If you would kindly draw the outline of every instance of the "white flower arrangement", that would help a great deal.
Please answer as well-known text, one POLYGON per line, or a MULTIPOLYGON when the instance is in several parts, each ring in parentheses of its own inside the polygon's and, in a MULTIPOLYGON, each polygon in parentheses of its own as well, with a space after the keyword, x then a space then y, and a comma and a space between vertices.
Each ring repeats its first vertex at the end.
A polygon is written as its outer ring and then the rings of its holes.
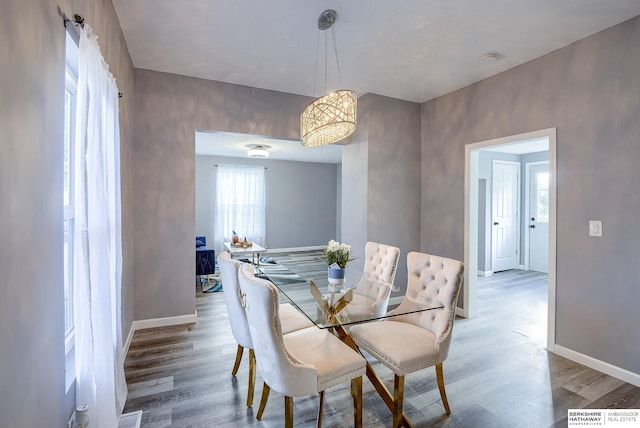
POLYGON ((326 263, 330 266, 337 264, 339 267, 344 269, 349 261, 353 260, 355 259, 350 257, 351 246, 347 244, 338 242, 334 240, 330 240, 327 247, 325 249, 325 259, 326 263))

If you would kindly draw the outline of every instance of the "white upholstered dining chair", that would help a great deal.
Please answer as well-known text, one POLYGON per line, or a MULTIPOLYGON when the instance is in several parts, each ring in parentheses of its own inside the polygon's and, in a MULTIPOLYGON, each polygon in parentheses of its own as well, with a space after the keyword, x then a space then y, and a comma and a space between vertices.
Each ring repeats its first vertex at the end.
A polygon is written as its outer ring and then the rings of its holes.
POLYGON ((381 317, 386 313, 399 259, 400 251, 397 247, 368 241, 365 246, 365 252, 364 269, 362 277, 353 289, 352 302, 341 313, 351 321, 381 317))
MULTIPOLYGON (((238 269, 244 264, 237 260, 232 259, 228 252, 221 252, 217 258, 220 271, 223 290, 233 336, 238 344, 234 366, 231 375, 236 377, 245 348, 249 350, 249 381, 247 397, 247 405, 252 407, 255 383, 255 359, 252 341, 245 312, 240 299, 238 276, 238 269)), ((284 334, 312 326, 314 324, 290 304, 284 302, 281 309, 283 330, 284 334)))
POLYGON ((281 307, 278 303, 278 290, 271 282, 254 276, 253 271, 249 266, 242 266, 239 272, 239 281, 246 305, 245 309, 252 338, 258 371, 264 382, 263 393, 256 419, 261 419, 268 396, 271 389, 285 396, 285 428, 293 427, 293 397, 319 394, 317 426, 321 428, 323 410, 324 390, 347 381, 351 381, 351 392, 354 402, 355 427, 362 427, 362 377, 365 373, 366 362, 363 357, 327 330, 312 327, 283 335, 279 314, 281 307))
POLYGON ((360 349, 366 351, 394 372, 393 428, 398 427, 402 419, 402 412, 405 375, 435 365, 437 381, 441 397, 446 413, 451 414, 445 391, 442 363, 447 358, 452 336, 456 304, 463 277, 463 265, 460 261, 411 251, 407 256, 408 274, 407 290, 402 303, 397 309, 390 311, 389 315, 419 310, 436 304, 443 305, 442 309, 431 310, 390 317, 381 322, 356 325, 351 327, 350 334, 360 349))

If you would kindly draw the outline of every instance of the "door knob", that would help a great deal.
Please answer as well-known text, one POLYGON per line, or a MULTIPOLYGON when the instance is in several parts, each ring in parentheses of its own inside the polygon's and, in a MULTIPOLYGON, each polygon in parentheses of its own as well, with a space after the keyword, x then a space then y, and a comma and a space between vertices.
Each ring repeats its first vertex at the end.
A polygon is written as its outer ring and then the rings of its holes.
POLYGON ((531 221, 535 221, 535 217, 531 217, 531 221))
POLYGON ((493 225, 497 225, 496 226, 500 224, 498 222, 494 222, 493 225))
POLYGON ((533 228, 537 227, 536 226, 532 224, 533 225, 528 226, 533 229, 533 228))

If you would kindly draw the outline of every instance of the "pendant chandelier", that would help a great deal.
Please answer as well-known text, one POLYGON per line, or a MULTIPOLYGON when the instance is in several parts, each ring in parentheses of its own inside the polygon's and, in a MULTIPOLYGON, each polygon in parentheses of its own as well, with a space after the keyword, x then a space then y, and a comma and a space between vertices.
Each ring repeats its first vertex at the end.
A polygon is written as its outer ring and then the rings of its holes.
MULTIPOLYGON (((317 146, 335 143, 347 137, 353 133, 356 127, 357 103, 356 93, 351 90, 341 89, 329 92, 317 99, 307 106, 301 115, 300 122, 302 144, 308 146, 317 146)), ((324 31, 332 28, 332 38, 336 60, 338 81, 340 87, 340 69, 333 25, 337 15, 335 10, 325 10, 318 19, 318 29, 324 31)), ((325 87, 327 80, 327 37, 325 32, 325 87)), ((317 56, 316 58, 316 78, 317 76, 317 56)))

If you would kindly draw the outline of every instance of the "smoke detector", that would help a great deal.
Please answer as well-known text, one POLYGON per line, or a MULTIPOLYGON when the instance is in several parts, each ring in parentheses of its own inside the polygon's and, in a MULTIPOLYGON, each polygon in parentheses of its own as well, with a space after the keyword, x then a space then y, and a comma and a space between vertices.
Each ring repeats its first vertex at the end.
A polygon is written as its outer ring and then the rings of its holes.
POLYGON ((492 51, 490 51, 485 53, 480 56, 480 59, 487 61, 496 61, 501 58, 501 56, 498 52, 492 51))

